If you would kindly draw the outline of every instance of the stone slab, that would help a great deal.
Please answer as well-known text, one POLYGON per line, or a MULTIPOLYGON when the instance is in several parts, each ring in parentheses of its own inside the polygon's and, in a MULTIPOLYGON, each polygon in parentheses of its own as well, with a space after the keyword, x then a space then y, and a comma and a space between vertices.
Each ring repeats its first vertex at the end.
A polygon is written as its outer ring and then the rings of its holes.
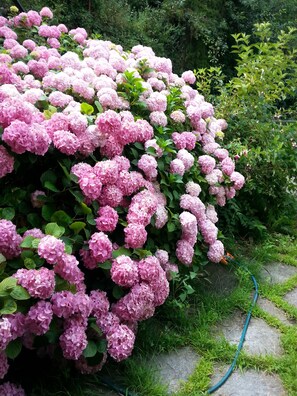
POLYGON ((264 281, 272 284, 281 283, 285 282, 286 281, 291 277, 297 274, 297 267, 292 266, 277 262, 273 262, 268 264, 263 267, 260 273, 260 278, 264 281))
POLYGON ((167 386, 170 393, 179 391, 181 385, 181 381, 187 381, 189 377, 194 371, 196 366, 200 359, 199 355, 190 347, 184 347, 172 352, 162 354, 154 357, 150 360, 150 364, 153 368, 156 373, 156 377, 160 380, 161 383, 167 386))
MULTIPOLYGON (((283 350, 280 339, 280 332, 276 329, 268 325, 264 320, 257 318, 251 318, 244 342, 243 351, 252 355, 282 355, 283 350)), ((247 315, 238 310, 229 317, 217 325, 213 331, 217 339, 223 336, 231 345, 238 345, 242 332, 244 324, 247 315)))
POLYGON ((284 297, 284 299, 292 305, 297 308, 297 288, 294 289, 286 294, 284 297))
MULTIPOLYGON (((225 384, 214 393, 217 396, 288 396, 278 376, 273 374, 269 374, 253 370, 249 370, 242 372, 235 370, 225 384)), ((212 386, 216 384, 226 372, 229 366, 215 366, 214 370, 214 374, 211 379, 212 386)))
MULTIPOLYGON (((259 296, 257 303, 257 304, 260 308, 278 319, 283 323, 288 326, 292 326, 295 322, 287 317, 284 311, 283 311, 277 307, 270 301, 264 298, 260 297, 259 296)), ((296 305, 297 303, 297 291, 295 296, 296 300, 296 305)))
POLYGON ((205 283, 205 289, 213 294, 217 295, 226 296, 230 294, 234 290, 238 284, 238 281, 233 271, 229 267, 214 263, 211 263, 205 267, 205 269, 209 275, 207 278, 209 282, 205 283))

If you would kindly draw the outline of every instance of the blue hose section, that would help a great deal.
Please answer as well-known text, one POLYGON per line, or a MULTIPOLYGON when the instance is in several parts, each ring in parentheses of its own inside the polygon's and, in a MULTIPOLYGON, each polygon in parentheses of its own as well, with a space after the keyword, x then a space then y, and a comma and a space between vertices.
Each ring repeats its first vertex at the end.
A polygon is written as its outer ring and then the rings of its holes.
MULTIPOLYGON (((241 336, 235 355, 231 364, 229 368, 226 373, 219 382, 207 390, 207 394, 213 393, 221 387, 229 378, 234 370, 239 355, 244 344, 245 338, 251 317, 253 308, 256 304, 259 294, 258 288, 258 284, 255 278, 252 274, 247 267, 241 264, 227 256, 226 259, 236 264, 245 270, 250 275, 254 285, 254 290, 255 288, 253 299, 244 324, 243 330, 241 336)), ((111 389, 115 391, 120 395, 127 396, 137 396, 137 394, 129 392, 127 389, 124 389, 117 385, 111 380, 107 377, 101 377, 101 382, 105 385, 111 389)))
POLYGON ((255 291, 254 294, 252 303, 246 318, 241 336, 234 358, 229 368, 226 373, 219 382, 210 388, 207 392, 209 394, 213 393, 221 387, 229 378, 234 370, 239 355, 244 343, 247 331, 251 317, 253 308, 256 304, 259 295, 258 288, 258 284, 255 278, 251 273, 247 267, 242 265, 234 260, 227 257, 227 259, 233 262, 244 269, 245 271, 249 273, 254 284, 255 291))

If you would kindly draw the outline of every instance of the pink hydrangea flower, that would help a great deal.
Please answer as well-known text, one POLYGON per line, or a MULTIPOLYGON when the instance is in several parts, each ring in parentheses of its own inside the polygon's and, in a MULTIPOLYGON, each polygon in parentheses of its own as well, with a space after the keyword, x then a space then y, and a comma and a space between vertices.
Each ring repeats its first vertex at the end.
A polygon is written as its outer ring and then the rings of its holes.
POLYGON ((147 319, 153 315, 155 310, 154 301, 154 294, 151 287, 145 283, 140 283, 132 287, 129 293, 119 300, 112 308, 112 312, 116 314, 121 320, 130 321, 138 321, 147 319))
POLYGON ((210 261, 217 263, 219 263, 223 257, 224 253, 224 246, 222 242, 218 240, 217 239, 214 243, 209 246, 209 249, 207 255, 210 261))
POLYGON ((187 71, 186 71, 182 73, 182 77, 186 83, 190 84, 194 84, 196 80, 196 78, 193 72, 194 71, 189 70, 187 71))
POLYGON ((135 338, 135 334, 125 325, 120 325, 115 328, 113 332, 108 334, 107 337, 108 347, 107 345, 109 355, 114 358, 118 362, 123 360, 130 356, 132 352, 134 346, 135 338))
POLYGON ((118 257, 112 262, 111 275, 112 280, 117 284, 123 287, 131 287, 137 283, 139 278, 138 277, 138 269, 136 263, 127 256, 123 255, 118 257))
POLYGON ((54 271, 48 269, 43 267, 37 270, 33 269, 31 270, 23 269, 19 269, 13 276, 18 280, 18 284, 25 288, 31 296, 36 298, 45 299, 50 298, 54 291, 55 285, 55 276, 54 271))
POLYGON ((74 302, 74 294, 69 291, 63 290, 65 291, 57 292, 51 297, 52 309, 54 314, 59 317, 68 318, 73 315, 75 311, 74 302))
POLYGON ((243 175, 238 172, 234 171, 230 176, 230 180, 235 183, 233 184, 235 190, 240 190, 243 186, 245 182, 245 179, 243 175))
POLYGON ((64 242, 50 235, 46 236, 40 240, 38 247, 38 252, 39 256, 45 259, 49 264, 53 264, 57 263, 62 256, 63 256, 65 248, 64 242))
POLYGON ((157 171, 157 164, 158 166, 156 159, 152 156, 147 154, 143 154, 145 155, 142 155, 137 164, 138 168, 142 170, 148 180, 154 180, 157 176, 158 172, 157 171))
POLYGON ((144 226, 140 224, 137 224, 131 223, 124 229, 125 237, 125 243, 128 248, 134 248, 132 249, 142 248, 145 243, 147 239, 147 233, 144 226))
POLYGON ((0 145, 0 178, 1 178, 8 174, 12 172, 14 168, 14 157, 11 156, 8 152, 4 146, 0 145))
POLYGON ((226 158, 222 160, 221 165, 222 170, 226 175, 231 176, 235 169, 235 164, 233 160, 229 157, 226 157, 226 158))
POLYGON ((201 189, 200 185, 192 181, 188 181, 186 185, 186 191, 189 195, 193 196, 198 197, 201 191, 201 189))
POLYGON ((41 196, 46 197, 46 195, 44 191, 40 190, 36 190, 31 194, 30 199, 31 197, 31 203, 34 208, 40 208, 44 205, 44 201, 43 201, 40 199, 37 198, 41 196))
POLYGON ((212 157, 208 155, 202 155, 204 156, 199 156, 198 161, 198 163, 201 169, 202 173, 207 174, 211 173, 214 169, 216 165, 215 159, 212 157))
POLYGON ((22 241, 22 237, 16 233, 16 227, 11 221, 5 220, 0 220, 0 253, 2 253, 7 259, 11 259, 20 255, 21 251, 20 247, 19 246, 22 241))
POLYGON ((90 240, 89 243, 89 247, 91 251, 93 256, 97 261, 97 262, 102 263, 111 258, 112 252, 112 244, 111 242, 106 235, 102 232, 97 232, 92 235, 90 240))
POLYGON ((53 137, 53 141, 54 145, 58 150, 67 155, 73 155, 78 149, 80 145, 80 143, 78 139, 74 134, 67 131, 59 130, 54 132, 53 137))
POLYGON ((199 224, 200 226, 201 233, 205 242, 211 245, 214 244, 217 238, 218 231, 217 227, 213 224, 213 222, 209 220, 204 220, 206 221, 203 221, 199 224))
POLYGON ((170 172, 173 173, 177 174, 181 176, 183 176, 185 172, 186 169, 185 168, 184 162, 180 159, 176 158, 170 162, 170 172))
POLYGON ((90 297, 92 305, 92 315, 94 315, 96 319, 97 319, 107 314, 108 310, 109 312, 110 305, 106 292, 101 291, 97 290, 92 290, 90 294, 90 297))
POLYGON ((80 325, 73 325, 68 327, 60 337, 60 344, 63 354, 63 356, 67 359, 73 360, 77 360, 82 354, 87 345, 87 337, 85 331, 85 327, 80 325))
POLYGON ((186 118, 184 113, 180 110, 175 110, 177 111, 173 111, 170 115, 170 117, 174 122, 179 123, 184 123, 186 118))
POLYGON ((18 386, 10 382, 6 382, 1 385, 0 386, 0 394, 4 396, 25 396, 25 393, 22 387, 20 386, 18 386))
POLYGON ((100 216, 95 219, 96 223, 96 226, 99 231, 107 232, 111 232, 114 231, 117 225, 119 217, 116 211, 116 210, 109 206, 104 206, 99 209, 98 214, 100 216))
POLYGON ((188 171, 194 164, 195 159, 194 156, 185 149, 182 149, 178 151, 177 155, 177 159, 181 160, 183 162, 185 169, 185 171, 188 171))
POLYGON ((194 250, 190 243, 185 240, 180 240, 177 242, 176 249, 176 256, 181 263, 187 266, 190 266, 192 263, 193 258, 194 254, 194 250))
POLYGON ((0 379, 3 379, 7 373, 7 372, 9 368, 8 360, 6 355, 4 351, 0 351, 0 379))
POLYGON ((10 326, 11 335, 11 339, 14 340, 17 338, 22 337, 24 334, 26 329, 25 328, 25 315, 19 312, 16 313, 4 316, 9 320, 11 327, 10 326))
POLYGON ((33 305, 30 309, 26 316, 25 323, 26 330, 32 334, 41 335, 45 334, 49 329, 49 328, 53 315, 52 307, 50 302, 40 301, 33 305))
POLYGON ((41 13, 39 13, 41 17, 43 17, 51 19, 53 18, 53 14, 51 10, 47 7, 43 7, 40 12, 41 13))
POLYGON ((12 339, 11 325, 10 321, 6 318, 0 318, 0 351, 5 350, 8 344, 12 339))

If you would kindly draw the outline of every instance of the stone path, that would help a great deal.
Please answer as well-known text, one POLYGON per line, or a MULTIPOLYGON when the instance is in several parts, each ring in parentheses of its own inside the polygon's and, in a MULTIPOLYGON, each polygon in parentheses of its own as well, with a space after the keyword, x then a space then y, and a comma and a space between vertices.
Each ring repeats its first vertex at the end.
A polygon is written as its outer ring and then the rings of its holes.
MULTIPOLYGON (((275 375, 249 369, 241 371, 237 369, 223 386, 213 394, 217 396, 288 396, 279 377, 275 375)), ((174 394, 194 371, 201 358, 191 348, 187 347, 176 351, 153 358, 153 363, 160 381, 168 386, 168 395, 174 394)), ((276 328, 269 325, 262 319, 252 317, 247 333, 243 350, 248 354, 255 356, 280 356, 284 353, 280 338, 280 333, 276 328)), ((213 332, 218 340, 223 337, 231 344, 238 345, 246 315, 237 309, 229 318, 217 324, 213 332)), ((228 272, 222 267, 216 267, 217 271, 211 265, 209 269, 211 285, 208 290, 226 296, 238 284, 232 273, 228 272), (227 283, 223 282, 230 276, 227 283)), ((261 271, 260 278, 262 282, 273 284, 282 283, 297 274, 297 268, 281 263, 274 262, 267 265, 261 271)), ((259 297, 258 307, 272 316, 278 319, 286 326, 297 325, 294 321, 290 320, 284 312, 267 299, 259 297)), ((211 378, 211 385, 216 384, 227 371, 228 366, 216 364, 214 368, 214 372, 211 378)), ((297 308, 297 287, 284 296, 285 301, 297 308)))

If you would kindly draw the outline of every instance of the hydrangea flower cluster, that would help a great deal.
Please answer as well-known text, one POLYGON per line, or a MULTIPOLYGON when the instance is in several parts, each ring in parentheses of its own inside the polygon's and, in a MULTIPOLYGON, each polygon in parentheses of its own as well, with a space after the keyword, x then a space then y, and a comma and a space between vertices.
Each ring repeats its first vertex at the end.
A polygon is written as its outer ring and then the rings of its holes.
MULTIPOLYGON (((195 74, 186 70, 181 77, 173 73, 170 59, 158 57, 151 48, 139 44, 126 53, 121 46, 107 41, 90 39, 84 28, 68 30, 66 25, 48 25, 53 16, 51 10, 45 7, 39 12, 31 11, 0 21, 0 97, 0 188, 6 193, 16 191, 13 200, 4 204, 14 206, 14 212, 2 210, 0 225, 0 253, 7 263, 10 284, 19 294, 15 310, 0 318, 0 379, 4 377, 8 368, 8 360, 4 350, 11 341, 20 338, 25 347, 35 349, 35 338, 48 334, 51 324, 56 328, 56 347, 61 347, 64 358, 76 361, 76 365, 84 374, 100 370, 108 354, 118 362, 131 355, 139 322, 152 316, 158 306, 164 303, 169 293, 169 281, 180 264, 187 266, 198 265, 201 252, 211 261, 219 263, 224 253, 224 247, 218 236, 216 205, 223 206, 244 186, 244 177, 235 170, 235 163, 226 149, 221 146, 227 123, 214 117, 214 108, 194 88, 195 74), (103 341, 108 345, 95 365, 90 364, 88 346, 91 341, 99 345, 103 341), (30 300, 22 306, 22 299, 30 300), (25 30, 27 39, 22 39, 25 30)), ((22 390, 9 383, 0 386, 9 394, 23 395, 22 390)))

